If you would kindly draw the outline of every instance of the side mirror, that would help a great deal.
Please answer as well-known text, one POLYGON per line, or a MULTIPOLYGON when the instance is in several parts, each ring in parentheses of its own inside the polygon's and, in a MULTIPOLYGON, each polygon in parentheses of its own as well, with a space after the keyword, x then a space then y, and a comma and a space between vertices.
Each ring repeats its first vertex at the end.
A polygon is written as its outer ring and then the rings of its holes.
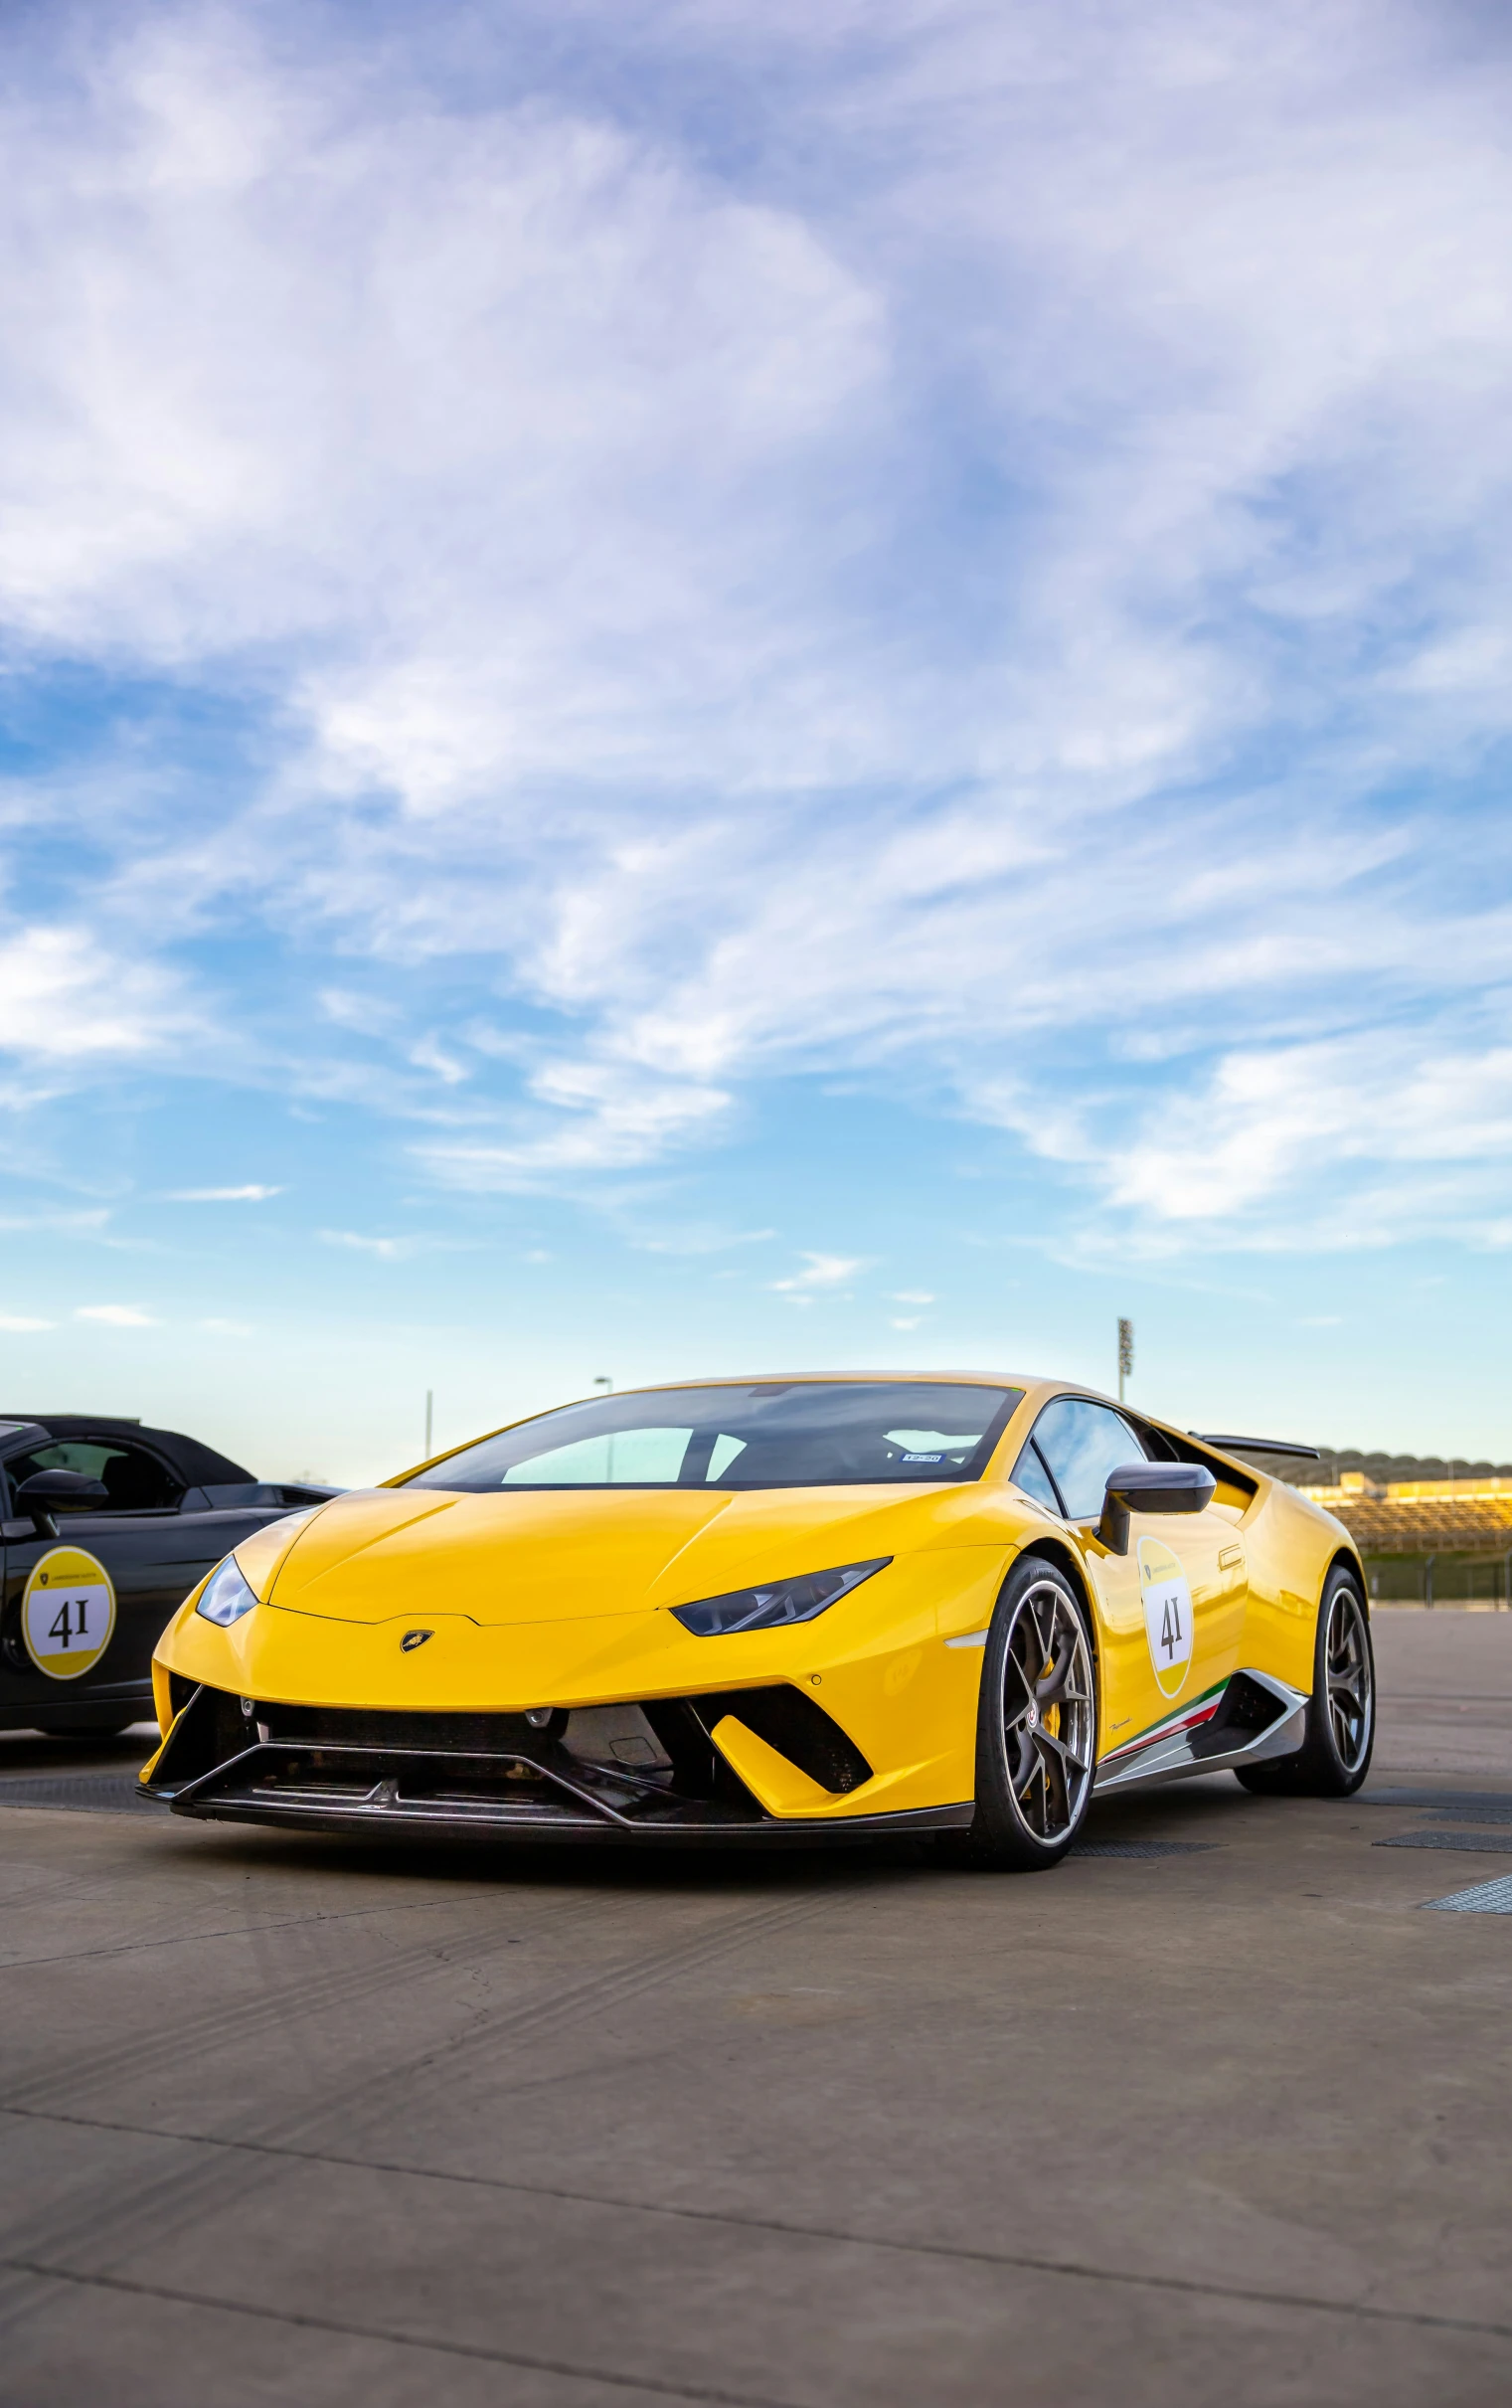
POLYGON ((1128 1551, 1130 1510, 1166 1514, 1199 1513, 1207 1507, 1218 1485, 1212 1472, 1201 1464, 1145 1462, 1119 1466, 1107 1476, 1102 1514, 1096 1534, 1109 1551, 1121 1555, 1128 1551))
POLYGON ((86 1474, 63 1468, 49 1468, 34 1473, 17 1487, 14 1498, 19 1509, 28 1514, 47 1536, 57 1538, 58 1532, 55 1517, 60 1512, 90 1510, 110 1503, 109 1492, 101 1481, 86 1474))

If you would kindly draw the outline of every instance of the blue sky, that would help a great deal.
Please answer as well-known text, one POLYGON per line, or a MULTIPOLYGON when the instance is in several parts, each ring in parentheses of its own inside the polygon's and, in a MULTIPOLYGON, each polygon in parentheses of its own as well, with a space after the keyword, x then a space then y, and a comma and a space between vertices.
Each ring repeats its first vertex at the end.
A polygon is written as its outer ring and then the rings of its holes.
POLYGON ((12 15, 3 70, 0 408, 0 1355, 8 1407, 128 1411, 194 1428, 263 1471, 371 1478, 417 1455, 430 1386, 439 1443, 613 1377, 863 1364, 1022 1366, 1110 1382, 1116 1315, 1137 1321, 1136 1400, 1188 1424, 1512 1458, 1512 880, 1509 875, 1512 41, 1503 12, 1448 5, 1050 0, 574 0, 471 7, 41 9, 12 15))

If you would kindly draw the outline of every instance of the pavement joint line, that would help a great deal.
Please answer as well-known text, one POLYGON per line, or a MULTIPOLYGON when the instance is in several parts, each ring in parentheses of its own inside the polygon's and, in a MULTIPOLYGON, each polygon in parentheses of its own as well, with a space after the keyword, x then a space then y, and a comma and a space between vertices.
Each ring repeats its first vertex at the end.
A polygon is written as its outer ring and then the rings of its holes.
MULTIPOLYGON (((225 1938, 254 1938, 270 1932, 310 1928, 391 1913, 439 1912, 454 1903, 449 1897, 326 1913, 317 1913, 137 1942, 61 1953, 44 1957, 0 1957, 0 1973, 50 1965, 83 1962, 174 1947, 191 1946, 204 1941, 225 1938)), ((489 1892, 478 1892, 479 1898, 488 1898, 489 1892)))
MULTIPOLYGON (((546 2022, 553 2030, 621 2002, 795 1919, 817 1912, 824 1901, 807 1896, 745 1912, 675 1948, 624 1960, 607 1976, 597 1972, 571 1988, 533 1997, 447 2046, 439 2062, 430 2046, 407 2066, 388 2070, 383 2083, 408 2075, 411 2102, 480 2044, 496 2059, 500 2048, 533 2038, 546 2022)), ((96 2200, 84 2232, 114 2230, 124 2218, 147 2221, 158 2234, 198 2219, 200 2201, 197 2189, 224 2192, 227 2175, 214 2176, 201 2172, 136 2180, 128 2194, 96 2200)), ((333 2119, 359 2109, 375 2088, 375 2077, 367 2073, 347 2093, 293 2119, 283 2147, 295 2146, 299 2134, 330 2127, 333 2119)), ((166 2054, 127 2050, 110 2068, 117 2079, 172 2062, 182 2051, 183 2029, 166 2054)), ((57 2093, 57 2081, 45 2078, 25 2087, 14 2104, 46 2109, 57 2093)), ((579 1917, 582 1902, 559 1900, 535 1919, 538 1931, 579 1917)), ((41 2247, 73 2245, 80 2239, 80 2220, 75 2214, 65 2235, 34 2240, 41 2247)), ((327 1991, 327 2006, 363 1991, 327 1991)), ((385 1978, 391 1978, 399 1958, 390 1956, 383 1967, 385 1978)), ((277 2162, 271 2146, 262 2150, 263 2165, 277 2162)), ((215 2027, 224 2035, 230 2024, 224 2013, 215 2027)), ((429 1946, 420 1953, 426 1963, 435 1952, 429 1946)), ((241 2030, 261 2029, 262 2017, 241 2030)), ((318 2161, 318 2150, 304 2152, 318 2161)))
MULTIPOLYGON (((1076 2260, 867 2234, 722 2210, 642 2200, 375 2157, 363 2157, 243 2139, 229 2139, 40 2109, 10 2107, 0 2101, 0 2115, 356 2170, 473 2187, 607 2209, 946 2261, 976 2264, 1196 2297, 1212 2298, 1400 2325, 1512 2339, 1512 2324, 1190 2278, 1099 2267, 1076 2260)), ((0 2264, 77 2281, 107 2280, 4 2258, 0 2264)), ((676 2396, 736 2400, 737 2395, 698 2391, 676 2396)), ((762 2403, 758 2408, 792 2408, 790 2403, 762 2403)), ((272 2316, 278 2312, 253 2309, 247 2313, 272 2316)), ((198 2305, 237 2305, 206 2299, 198 2305)), ((748 2408, 747 2395, 741 2395, 737 2408, 748 2408)))
POLYGON ((539 2355, 320 2316, 302 2311, 284 2311, 237 2300, 98 2273, 84 2273, 27 2259, 0 2259, 7 2271, 84 2287, 241 2316, 304 2330, 318 2331, 494 2364, 552 2373, 585 2382, 595 2381, 627 2391, 711 2404, 716 2408, 795 2408, 795 2403, 766 2395, 684 2384, 539 2355))

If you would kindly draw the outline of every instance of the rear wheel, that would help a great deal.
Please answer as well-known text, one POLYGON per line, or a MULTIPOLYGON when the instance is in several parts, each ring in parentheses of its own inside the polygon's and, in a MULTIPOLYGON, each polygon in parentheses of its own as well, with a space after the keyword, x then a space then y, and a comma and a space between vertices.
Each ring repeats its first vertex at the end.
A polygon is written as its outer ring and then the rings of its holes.
POLYGON ((972 1825, 947 1852, 957 1860, 995 1869, 1021 1871, 1048 1869, 1064 1856, 1081 1828, 1091 1799, 1095 1758, 1096 1698, 1093 1655, 1085 1610, 1066 1577, 1046 1560, 1031 1556, 1014 1569, 997 1604, 984 1652, 976 1747, 976 1812, 972 1825))
POLYGON ((1326 1583, 1318 1618, 1313 1684, 1304 1743, 1296 1755, 1238 1771, 1240 1783, 1256 1794, 1343 1798, 1352 1795, 1365 1780, 1371 1760, 1375 1723, 1374 1664, 1368 1618, 1357 1575, 1344 1566, 1337 1566, 1326 1583))

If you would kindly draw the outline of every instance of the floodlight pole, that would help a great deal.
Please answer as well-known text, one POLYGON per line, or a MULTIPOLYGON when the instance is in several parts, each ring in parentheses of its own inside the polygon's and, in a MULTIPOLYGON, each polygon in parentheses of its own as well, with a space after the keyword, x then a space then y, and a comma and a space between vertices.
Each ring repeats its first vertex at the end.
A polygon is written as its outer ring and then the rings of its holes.
POLYGON ((1134 1333, 1132 1319, 1119 1317, 1117 1325, 1118 1400, 1121 1406, 1125 1398, 1125 1380, 1132 1371, 1134 1359, 1133 1346, 1134 1333))
POLYGON ((432 1430, 433 1390, 427 1389, 425 1393, 424 1436, 424 1459, 428 1460, 432 1451, 432 1430))

